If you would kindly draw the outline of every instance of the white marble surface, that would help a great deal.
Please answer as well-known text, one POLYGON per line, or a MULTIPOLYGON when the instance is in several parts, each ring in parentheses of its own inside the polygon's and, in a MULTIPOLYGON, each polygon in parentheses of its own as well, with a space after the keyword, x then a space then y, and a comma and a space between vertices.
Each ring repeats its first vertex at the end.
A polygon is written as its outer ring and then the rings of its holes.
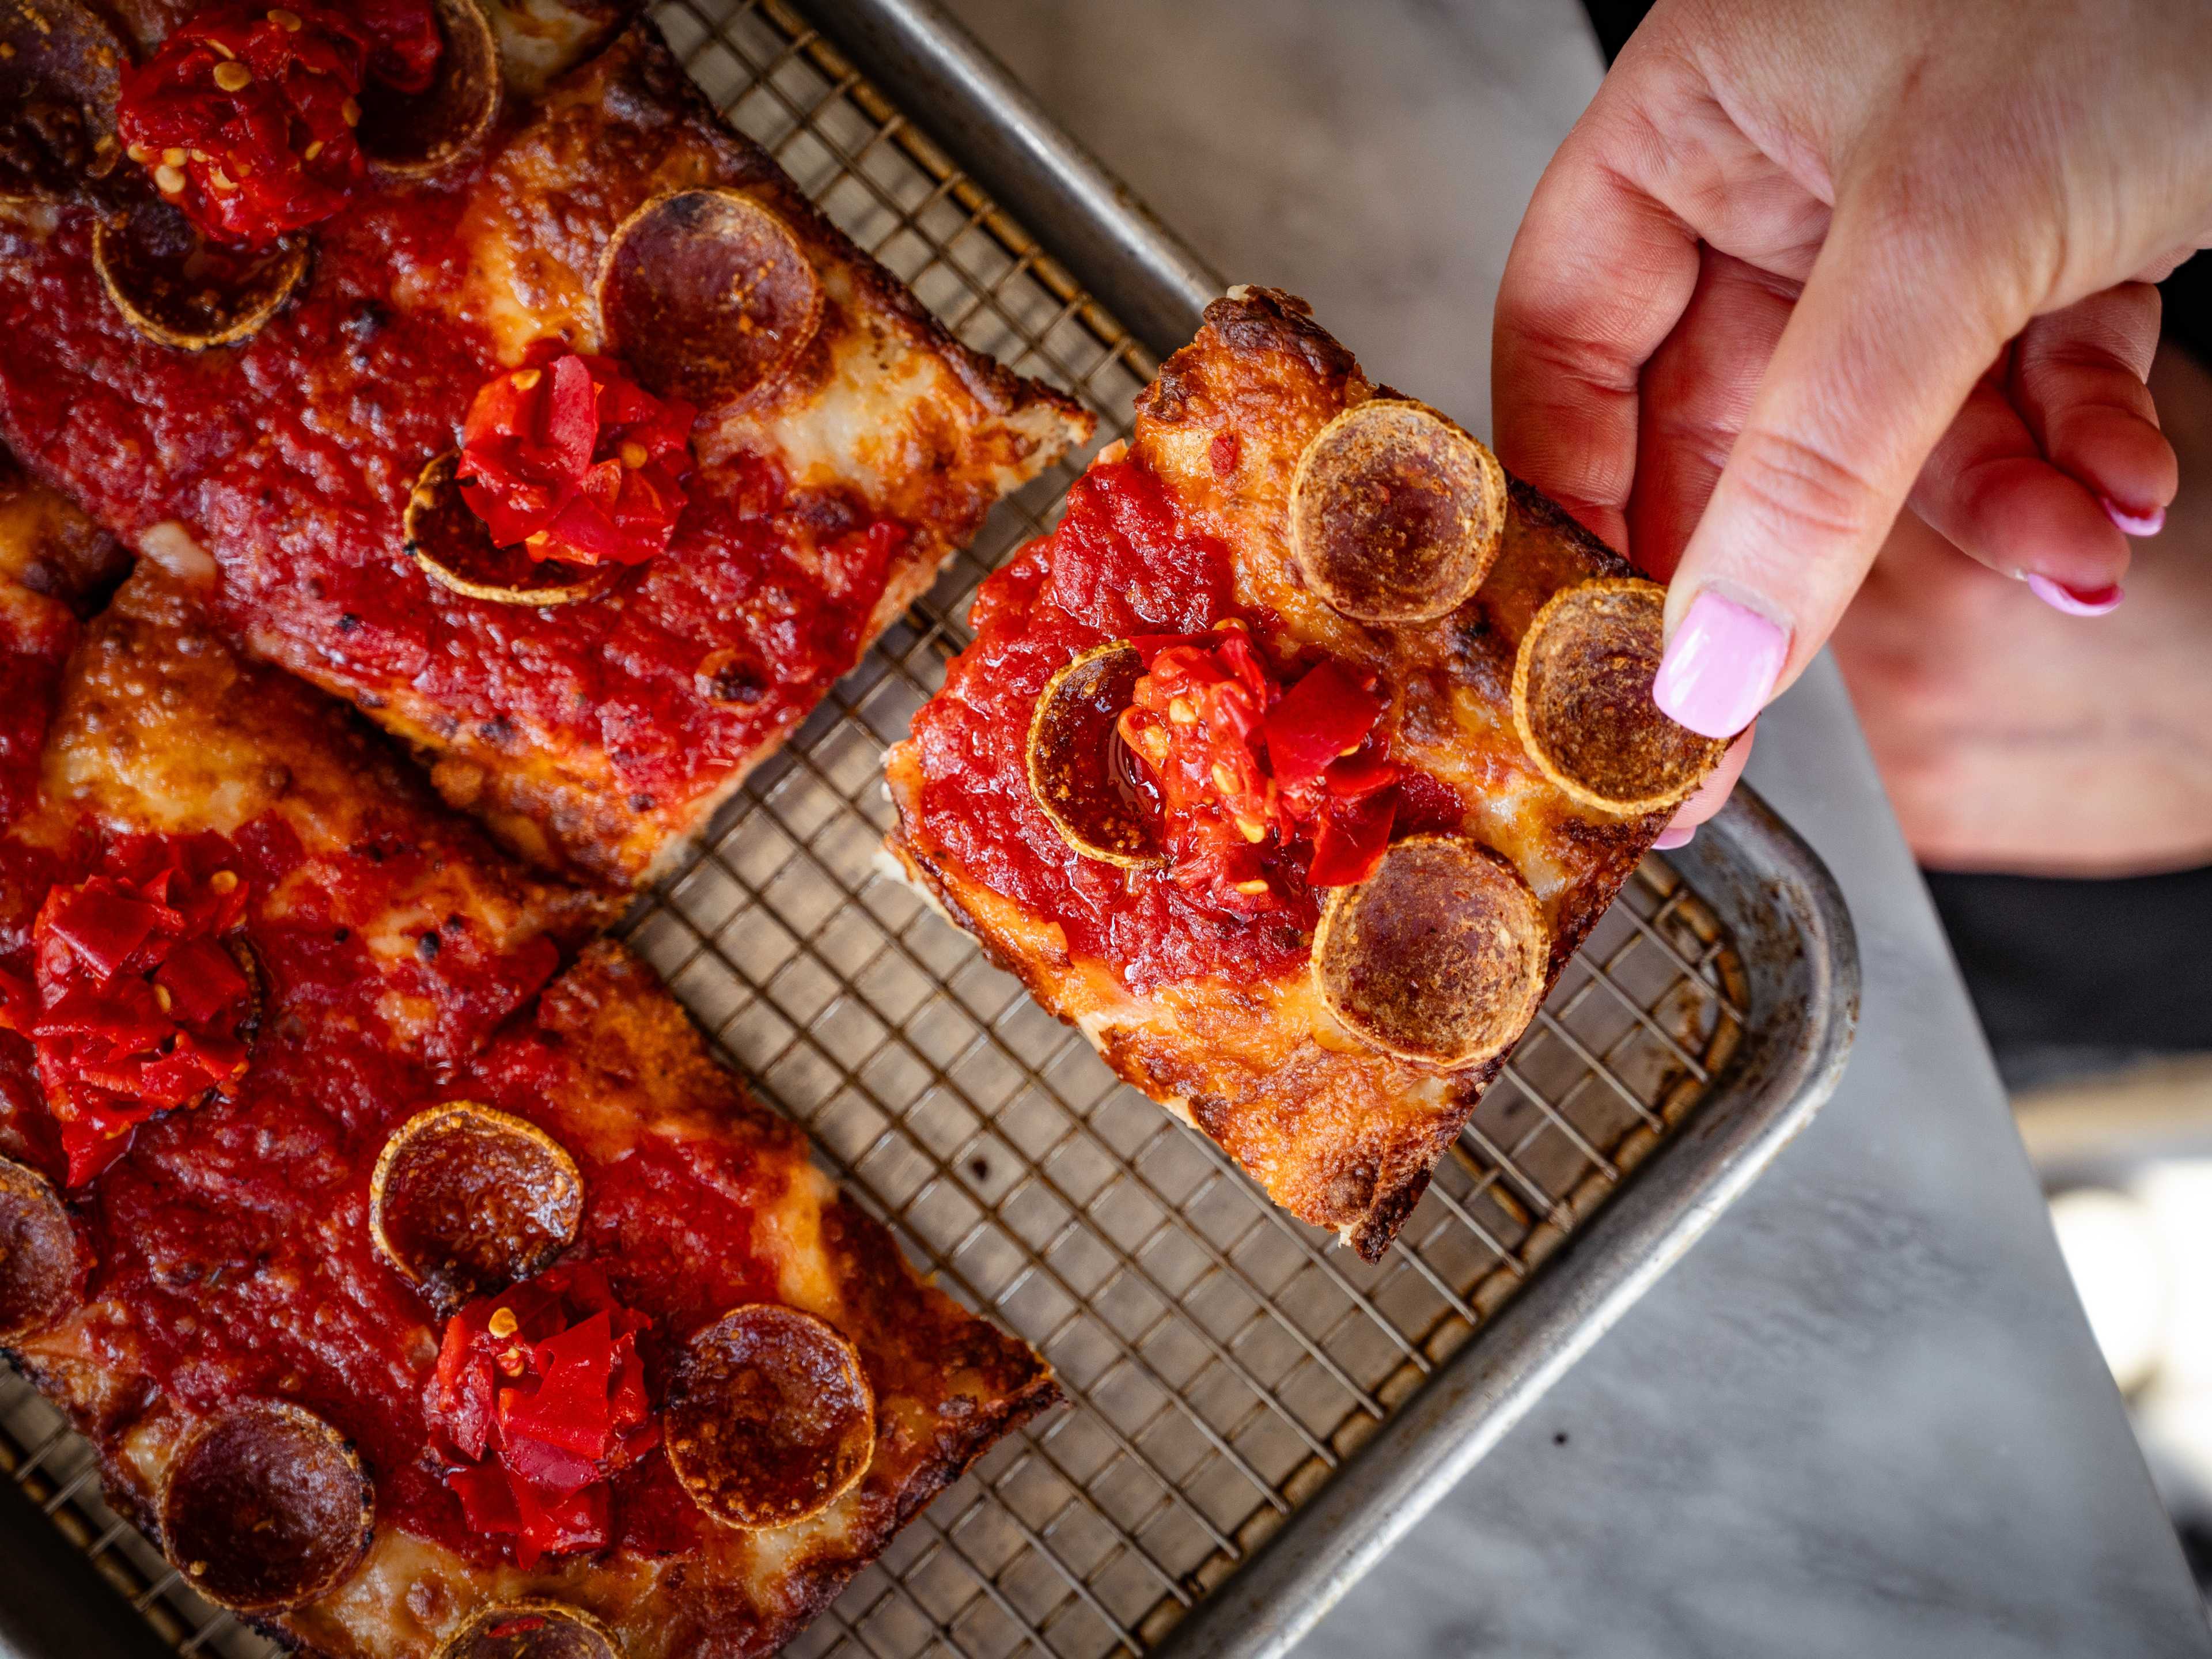
MULTIPOLYGON (((1837 1098, 1771 1173, 1443 1505, 1338 1607, 1301 1649, 1314 1659, 1468 1655, 2106 1656, 2212 1652, 2203 1614, 2060 1267, 2034 1185, 1937 929, 1832 671, 1824 664, 1765 722, 1753 779, 1826 857, 1853 904, 1866 964, 1866 996, 1858 1052, 1837 1098)), ((952 7, 1080 137, 1224 273, 1301 291, 1376 373, 1485 426, 1490 305, 1514 224, 1542 165, 1599 81, 1599 58, 1573 0, 950 0, 952 7)))

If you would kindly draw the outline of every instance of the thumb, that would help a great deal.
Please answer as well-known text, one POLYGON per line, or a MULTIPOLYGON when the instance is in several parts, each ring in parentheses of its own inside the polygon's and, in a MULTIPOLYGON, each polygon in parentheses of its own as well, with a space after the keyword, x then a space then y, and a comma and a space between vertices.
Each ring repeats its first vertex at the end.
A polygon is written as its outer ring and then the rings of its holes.
POLYGON ((1734 736, 1813 659, 1858 586, 1929 453, 1996 352, 2027 318, 2022 260, 1984 250, 1963 220, 1921 198, 1907 207, 1900 191, 1861 189, 1838 199, 1826 237, 1668 591, 1667 652, 1653 691, 1659 706, 1679 722, 1710 737, 1734 736))

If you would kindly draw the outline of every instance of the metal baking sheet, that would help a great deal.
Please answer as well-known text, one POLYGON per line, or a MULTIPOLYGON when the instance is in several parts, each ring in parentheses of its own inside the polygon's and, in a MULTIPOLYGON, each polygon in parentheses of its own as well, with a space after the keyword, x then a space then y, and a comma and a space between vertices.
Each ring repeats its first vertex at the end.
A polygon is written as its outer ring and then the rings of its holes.
MULTIPOLYGON (((1024 490, 748 786, 694 856, 637 909, 627 932, 759 1091, 811 1129, 823 1159, 953 1292, 1023 1334, 1054 1363, 1073 1403, 997 1448, 918 1518, 792 1650, 885 1658, 1277 1655, 1500 1436, 1753 1176, 1833 1086, 1856 1012, 1857 962, 1840 896, 1808 849, 1747 792, 1687 850, 1648 860, 1579 955, 1388 1256, 1369 1265, 1273 1208, 1213 1146, 1133 1091, 875 862, 889 811, 880 755, 940 680, 978 581, 1051 520, 1084 455, 1024 490)), ((1132 399, 1220 283, 1080 151, 928 0, 848 0, 814 20, 776 0, 672 0, 656 15, 696 80, 842 224, 971 344, 1079 395, 1100 413, 1099 444, 1126 434, 1132 399)), ((258 1659, 270 1645, 187 1591, 154 1548, 101 1504, 89 1449, 25 1383, 0 1376, 0 1468, 172 1649, 258 1659)), ((59 1659, 76 1644, 24 1633, 52 1626, 0 1617, 0 1650, 59 1659)))

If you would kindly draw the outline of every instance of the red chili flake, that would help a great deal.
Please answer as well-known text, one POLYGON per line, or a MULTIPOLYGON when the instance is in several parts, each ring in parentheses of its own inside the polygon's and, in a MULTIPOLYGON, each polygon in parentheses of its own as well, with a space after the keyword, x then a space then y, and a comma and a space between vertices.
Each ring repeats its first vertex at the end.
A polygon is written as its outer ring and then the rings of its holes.
POLYGON ((254 249, 333 216, 344 205, 366 168, 353 129, 362 115, 357 100, 374 44, 358 22, 336 11, 301 3, 284 9, 231 4, 199 14, 176 30, 123 84, 118 108, 118 131, 130 157, 149 170, 158 190, 211 240, 254 249))
POLYGON ((586 1262, 556 1266, 538 1276, 466 1304, 449 1320, 424 1402, 429 1425, 451 1465, 445 1476, 474 1531, 512 1540, 517 1564, 528 1570, 544 1556, 605 1547, 609 1538, 609 1480, 660 1443, 636 1341, 651 1321, 616 1302, 599 1268, 586 1262))
POLYGON ((458 475, 465 500, 501 547, 522 546, 534 558, 582 564, 640 564, 664 551, 687 500, 683 482, 692 468, 689 436, 697 413, 691 404, 648 394, 609 358, 568 354, 498 376, 478 390, 465 416, 458 475))
POLYGON ((1373 686, 1331 660, 1315 665, 1285 690, 1238 628, 1198 635, 1133 639, 1148 667, 1118 726, 1124 744, 1146 764, 1160 794, 1172 874, 1179 884, 1215 908, 1247 915, 1297 908, 1307 889, 1358 882, 1370 872, 1389 842, 1401 769, 1388 759, 1376 730, 1386 705, 1373 686))
POLYGON ((253 1013, 254 988, 223 940, 243 920, 249 885, 207 845, 149 839, 113 848, 103 872, 76 884, 51 888, 32 925, 32 977, 0 972, 0 1025, 31 1039, 44 1094, 67 1160, 67 1185, 81 1187, 121 1154, 138 1122, 190 1104, 240 1074, 247 1060, 243 1029, 253 1013))

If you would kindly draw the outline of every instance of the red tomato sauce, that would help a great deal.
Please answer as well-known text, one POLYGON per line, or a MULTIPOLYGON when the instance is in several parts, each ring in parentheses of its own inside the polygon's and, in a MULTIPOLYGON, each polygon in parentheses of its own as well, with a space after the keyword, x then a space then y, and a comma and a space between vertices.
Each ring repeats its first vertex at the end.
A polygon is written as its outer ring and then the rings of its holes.
POLYGON ((496 745, 520 720, 549 734, 558 750, 603 753, 635 811, 686 800, 711 788, 734 763, 789 726, 856 658, 859 640, 910 531, 839 489, 794 489, 772 462, 745 455, 695 472, 667 550, 599 599, 544 611, 465 599, 430 582, 404 556, 401 515, 415 479, 427 462, 455 447, 471 394, 505 367, 460 299, 469 256, 456 233, 464 197, 428 188, 404 194, 368 191, 317 230, 311 280, 301 297, 245 346, 198 355, 155 345, 134 332, 105 298, 89 261, 89 216, 73 213, 46 239, 0 222, 0 432, 28 465, 126 538, 166 519, 183 521, 214 554, 223 580, 212 605, 224 627, 266 653, 375 709, 402 687, 496 745))
MULTIPOLYGON (((1227 548, 1187 526, 1149 469, 1126 460, 1096 465, 1072 489, 1060 525, 982 584, 970 617, 976 638, 949 669, 944 694, 919 713, 913 726, 925 774, 920 810, 925 832, 967 875, 1063 927, 1073 952, 1109 963, 1133 991, 1206 975, 1252 983, 1303 969, 1318 911, 1318 896, 1304 878, 1311 844, 1267 844, 1265 862, 1206 874, 1212 892, 1159 871, 1129 871, 1076 854, 1038 809, 1027 781, 1024 748, 1036 701, 1054 673, 1079 652, 1114 638, 1136 639, 1155 665, 1164 657, 1145 635, 1208 635, 1204 649, 1239 628, 1255 640, 1267 636, 1269 618, 1241 612, 1233 602, 1233 565, 1227 548), (1267 890, 1227 899, 1221 875, 1266 879, 1267 890)), ((1395 817, 1401 831, 1454 821, 1459 805, 1446 787, 1412 768, 1395 768, 1395 817)), ((1168 826, 1172 850, 1197 837, 1240 847, 1238 836, 1213 833, 1234 817, 1235 790, 1217 808, 1168 826)), ((1263 691, 1271 696, 1286 665, 1266 663, 1263 691)))
MULTIPOLYGON (((556 947, 542 937, 505 951, 447 924, 438 949, 396 961, 372 955, 350 920, 374 915, 431 860, 464 855, 420 821, 395 817, 336 858, 317 859, 313 881, 290 883, 281 916, 264 901, 311 856, 281 819, 256 819, 233 837, 192 836, 194 857, 239 871, 251 889, 243 933, 266 980, 268 999, 245 1076, 204 1103, 138 1125, 124 1152, 76 1196, 98 1256, 88 1291, 125 1316, 88 1328, 96 1360, 198 1413, 243 1398, 281 1397, 307 1405, 356 1440, 377 1481, 378 1518, 487 1565, 513 1557, 514 1543, 470 1527, 423 1410, 443 1322, 374 1252, 368 1221, 371 1172, 386 1138, 414 1111, 450 1098, 476 1098, 538 1121, 574 1149, 587 1186, 582 1233, 568 1260, 599 1258, 617 1297, 653 1321, 637 1341, 656 1411, 678 1343, 732 1304, 777 1297, 775 1272, 754 1254, 753 1217, 786 1176, 750 1162, 739 1128, 707 1139, 612 1137, 620 1151, 595 1156, 587 1124, 561 1117, 582 1092, 567 1044, 520 1012, 558 968, 556 947), (431 1005, 428 1036, 399 1041, 381 1010, 393 994, 431 1005)), ((103 868, 112 851, 88 831, 52 853, 0 836, 0 971, 29 973, 31 921, 48 889, 103 868)), ((609 1538, 617 1552, 678 1553, 696 1540, 697 1512, 655 1448, 620 1469, 608 1485, 609 1538)), ((60 1176, 56 1137, 22 1040, 0 1030, 0 1150, 60 1176)))
MULTIPOLYGON (((41 757, 64 663, 78 632, 75 620, 59 606, 0 608, 0 831, 34 808, 39 796, 41 757)), ((48 890, 73 868, 88 866, 92 848, 76 853, 26 845, 0 834, 0 969, 26 970, 31 963, 31 933, 37 911, 48 890)), ((62 1158, 58 1134, 43 1106, 32 1041, 11 1030, 0 1030, 0 1153, 58 1173, 62 1158)))

